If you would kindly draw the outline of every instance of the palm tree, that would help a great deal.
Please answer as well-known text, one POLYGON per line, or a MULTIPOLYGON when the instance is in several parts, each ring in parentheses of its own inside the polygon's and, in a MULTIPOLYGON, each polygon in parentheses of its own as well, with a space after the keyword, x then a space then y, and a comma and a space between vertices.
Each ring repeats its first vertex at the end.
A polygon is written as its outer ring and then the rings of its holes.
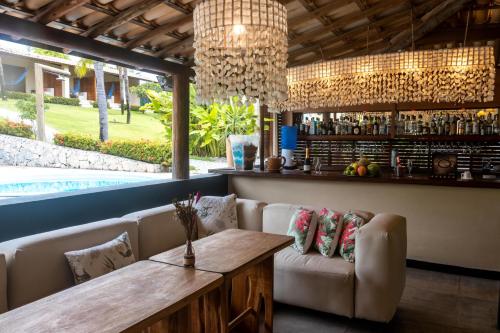
POLYGON ((120 84, 121 106, 121 112, 123 116, 125 108, 127 109, 127 124, 130 124, 131 120, 131 114, 130 95, 129 82, 128 77, 128 73, 127 68, 123 67, 119 66, 121 67, 118 67, 119 72, 120 84))
POLYGON ((4 74, 3 69, 2 60, 0 57, 0 97, 2 100, 6 100, 6 90, 4 74))
POLYGON ((97 101, 99 112, 99 129, 100 127, 99 136, 101 141, 105 141, 108 140, 108 129, 107 106, 107 102, 104 84, 104 78, 103 63, 99 62, 95 62, 89 59, 82 58, 75 66, 74 70, 75 74, 78 78, 83 78, 87 73, 89 68, 93 63, 96 82, 97 101))
POLYGON ((107 102, 105 90, 104 79, 103 63, 98 61, 94 62, 94 70, 96 81, 97 102, 99 111, 99 126, 100 124, 99 137, 102 142, 109 140, 108 139, 108 127, 107 106, 107 102))

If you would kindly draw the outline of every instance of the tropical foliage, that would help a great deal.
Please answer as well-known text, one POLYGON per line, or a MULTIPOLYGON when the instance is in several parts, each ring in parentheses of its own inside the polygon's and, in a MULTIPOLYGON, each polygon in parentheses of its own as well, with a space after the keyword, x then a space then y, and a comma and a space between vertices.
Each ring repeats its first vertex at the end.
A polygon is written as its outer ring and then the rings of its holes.
POLYGON ((76 65, 75 64, 74 71, 75 75, 79 78, 82 78, 86 76, 88 72, 89 68, 91 68, 92 67, 94 62, 93 61, 89 59, 81 58, 76 65))
POLYGON ((157 93, 163 92, 159 83, 151 82, 147 82, 142 84, 141 84, 130 88, 130 91, 142 99, 149 99, 148 92, 149 91, 153 91, 157 93))
POLYGON ((57 52, 55 51, 38 48, 34 48, 33 51, 33 52, 37 54, 49 56, 64 59, 69 59, 69 56, 63 53, 57 52))
MULTIPOLYGON (((199 156, 209 156, 213 157, 224 156, 225 152, 226 138, 232 134, 253 134, 258 128, 257 119, 253 105, 248 106, 242 103, 237 97, 233 98, 229 104, 223 104, 215 103, 208 106, 196 105, 194 96, 196 91, 191 86, 190 96, 190 150, 191 154, 199 156)), ((165 128, 167 141, 171 143, 172 133, 172 93, 163 91, 159 92, 148 90, 147 95, 151 102, 141 107, 141 110, 163 114, 161 120, 165 128)))

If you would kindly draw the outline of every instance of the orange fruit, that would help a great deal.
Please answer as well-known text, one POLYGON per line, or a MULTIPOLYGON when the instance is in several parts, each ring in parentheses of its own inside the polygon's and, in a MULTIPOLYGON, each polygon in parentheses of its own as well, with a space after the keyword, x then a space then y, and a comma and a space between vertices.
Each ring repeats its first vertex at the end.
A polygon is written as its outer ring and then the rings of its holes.
POLYGON ((364 166, 360 166, 357 168, 357 172, 359 176, 365 176, 367 173, 367 168, 364 166))

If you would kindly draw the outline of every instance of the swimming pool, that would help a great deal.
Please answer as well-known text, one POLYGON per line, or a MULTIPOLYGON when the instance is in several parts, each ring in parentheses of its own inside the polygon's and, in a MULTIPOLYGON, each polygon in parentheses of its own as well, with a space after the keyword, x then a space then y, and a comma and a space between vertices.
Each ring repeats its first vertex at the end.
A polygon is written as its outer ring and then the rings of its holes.
POLYGON ((69 192, 79 190, 127 184, 152 180, 152 178, 142 177, 128 177, 126 178, 92 179, 51 180, 44 180, 21 182, 0 182, 0 198, 17 197, 21 196, 45 194, 63 192, 69 192))

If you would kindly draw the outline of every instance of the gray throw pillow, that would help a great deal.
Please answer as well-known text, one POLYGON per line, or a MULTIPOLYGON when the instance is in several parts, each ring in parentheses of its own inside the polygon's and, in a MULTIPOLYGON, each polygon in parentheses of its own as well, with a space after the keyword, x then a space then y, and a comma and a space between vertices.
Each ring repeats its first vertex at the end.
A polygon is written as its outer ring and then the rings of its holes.
POLYGON ((236 195, 232 194, 224 197, 208 196, 201 197, 195 207, 198 211, 198 238, 202 238, 219 232, 228 229, 237 229, 238 227, 236 204, 236 195))
POLYGON ((75 284, 79 284, 131 264, 135 262, 135 259, 129 238, 128 233, 124 232, 116 238, 103 244, 85 249, 67 252, 65 254, 74 277, 75 284))

